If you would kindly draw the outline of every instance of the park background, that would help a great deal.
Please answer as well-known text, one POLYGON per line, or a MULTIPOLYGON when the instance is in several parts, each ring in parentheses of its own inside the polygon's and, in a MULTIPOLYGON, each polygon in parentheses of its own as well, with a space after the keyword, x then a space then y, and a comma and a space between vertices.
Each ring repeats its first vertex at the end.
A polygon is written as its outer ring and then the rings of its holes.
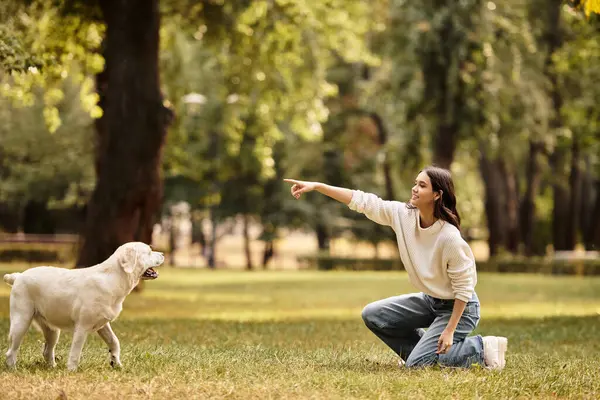
MULTIPOLYGON (((599 397, 600 259, 600 5, 598 1, 370 0, 343 1, 103 0, 6 0, 0 6, 0 269, 5 273, 47 263, 67 268, 89 266, 104 260, 122 243, 135 240, 151 243, 168 257, 158 280, 144 283, 126 300, 124 313, 113 326, 123 345, 124 371, 109 371, 100 341, 88 341, 81 372, 49 371, 41 364, 40 335, 32 330, 24 343, 18 372, 0 371, 0 389, 11 398, 285 397, 294 398, 595 398, 599 397), (398 370, 394 356, 363 327, 359 312, 369 301, 410 291, 391 231, 314 192, 296 202, 282 178, 312 180, 372 192, 386 199, 407 200, 417 172, 430 163, 453 171, 463 235, 475 251, 483 319, 476 333, 509 336, 508 367, 500 375, 483 370, 455 371, 434 368, 419 372, 398 370)), ((8 331, 8 286, 0 288, 0 335, 8 331)), ((70 336, 66 333, 60 343, 64 353, 70 336)))

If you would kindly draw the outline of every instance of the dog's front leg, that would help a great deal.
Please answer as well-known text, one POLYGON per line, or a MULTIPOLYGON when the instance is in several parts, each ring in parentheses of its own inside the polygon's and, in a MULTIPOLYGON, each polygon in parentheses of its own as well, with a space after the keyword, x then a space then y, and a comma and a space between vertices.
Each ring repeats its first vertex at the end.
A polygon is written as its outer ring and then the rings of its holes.
POLYGON ((77 368, 79 363, 82 350, 84 345, 87 338, 88 332, 80 327, 76 327, 73 335, 73 339, 67 364, 68 371, 75 371, 77 368))
POLYGON ((118 339, 112 330, 110 323, 108 323, 98 330, 98 333, 104 341, 108 346, 110 354, 110 365, 115 368, 123 367, 120 360, 120 344, 118 339))

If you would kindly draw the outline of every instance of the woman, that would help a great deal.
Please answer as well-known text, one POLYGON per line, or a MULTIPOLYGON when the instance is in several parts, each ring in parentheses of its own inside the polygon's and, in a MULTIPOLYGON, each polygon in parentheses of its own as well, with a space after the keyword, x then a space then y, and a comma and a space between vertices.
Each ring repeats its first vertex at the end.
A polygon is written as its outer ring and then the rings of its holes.
POLYGON ((291 193, 298 200, 303 193, 317 191, 347 205, 353 210, 363 213, 374 222, 392 227, 396 234, 400 255, 410 281, 420 292, 387 298, 367 305, 361 314, 367 327, 401 357, 400 366, 417 367, 438 364, 451 367, 467 367, 477 364, 493 369, 501 369, 505 366, 506 338, 491 336, 484 337, 478 336, 467 337, 476 327, 480 318, 480 304, 474 289, 477 279, 474 257, 470 248, 460 234, 460 218, 457 212, 453 181, 449 171, 441 168, 427 167, 417 175, 409 203, 385 201, 373 194, 331 186, 321 183, 285 179, 292 184, 291 193))

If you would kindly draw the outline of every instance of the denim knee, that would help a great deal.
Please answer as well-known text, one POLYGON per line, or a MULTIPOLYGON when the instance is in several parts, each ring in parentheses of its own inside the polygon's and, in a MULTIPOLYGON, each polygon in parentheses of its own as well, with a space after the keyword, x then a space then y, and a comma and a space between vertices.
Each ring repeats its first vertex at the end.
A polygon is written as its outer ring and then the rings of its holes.
POLYGON ((367 326, 378 326, 380 325, 375 323, 375 322, 378 316, 380 307, 378 306, 374 303, 371 303, 364 307, 361 315, 364 322, 367 326))

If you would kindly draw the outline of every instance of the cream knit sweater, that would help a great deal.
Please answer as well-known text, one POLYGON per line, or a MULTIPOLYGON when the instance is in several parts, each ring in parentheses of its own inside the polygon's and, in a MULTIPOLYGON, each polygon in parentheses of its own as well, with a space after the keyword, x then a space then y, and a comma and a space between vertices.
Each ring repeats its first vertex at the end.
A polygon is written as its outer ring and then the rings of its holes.
POLYGON ((441 220, 436 221, 433 225, 425 229, 420 226, 418 210, 408 208, 405 203, 394 201, 385 201, 373 194, 363 192, 355 189, 348 207, 353 210, 363 213, 371 220, 382 225, 391 226, 396 234, 401 259, 408 274, 410 282, 420 291, 436 298, 445 299, 458 299, 468 302, 472 297, 477 280, 476 268, 473 254, 469 246, 462 237, 459 230, 451 224, 441 220))

